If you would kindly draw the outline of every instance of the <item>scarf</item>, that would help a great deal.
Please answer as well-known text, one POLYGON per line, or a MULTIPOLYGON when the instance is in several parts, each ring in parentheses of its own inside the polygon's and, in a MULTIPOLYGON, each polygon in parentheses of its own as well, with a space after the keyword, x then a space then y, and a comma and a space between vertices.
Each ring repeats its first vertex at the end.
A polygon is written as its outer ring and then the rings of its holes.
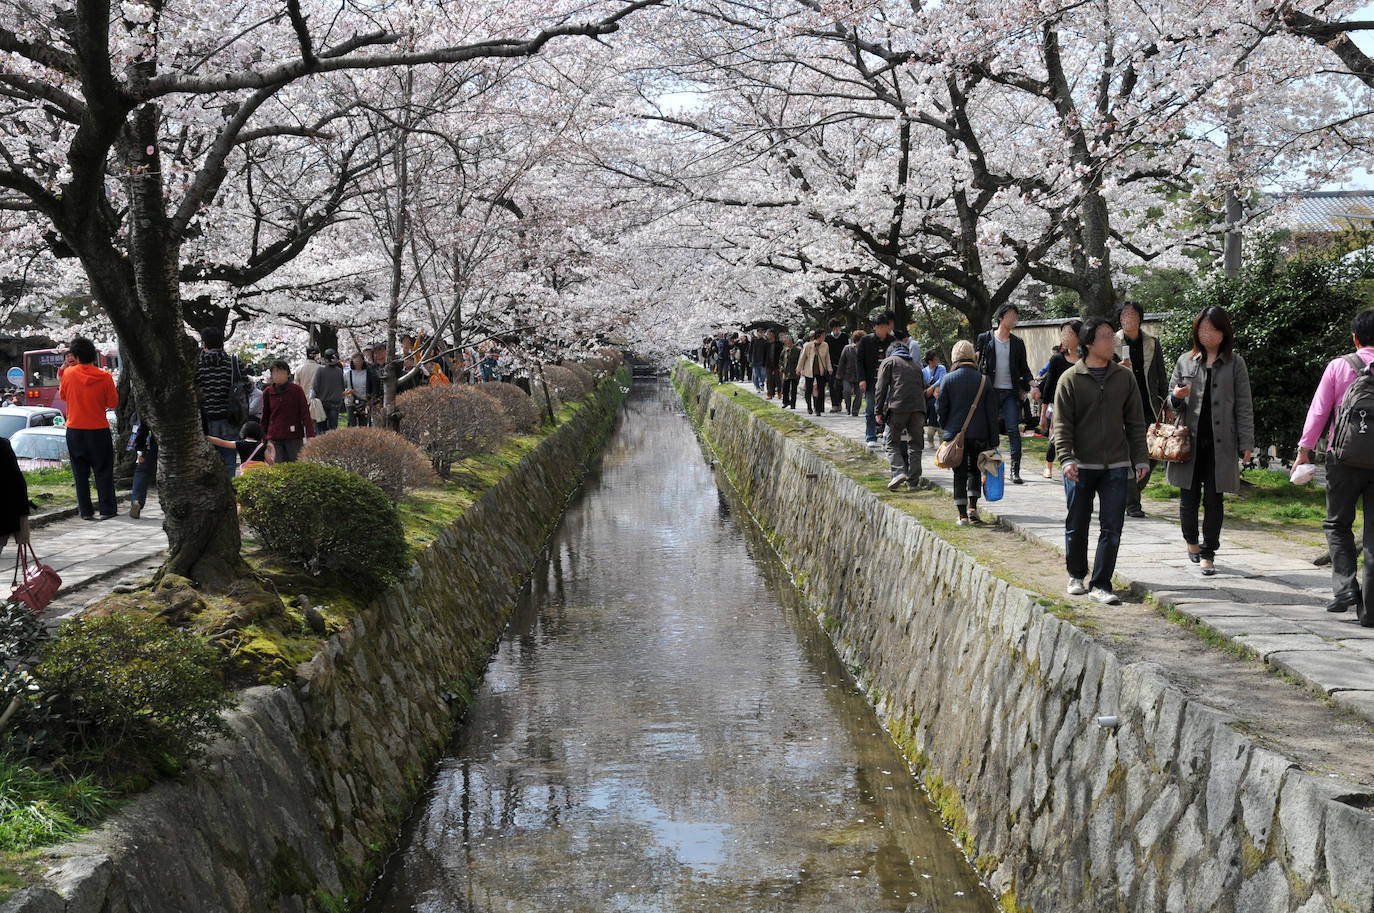
POLYGON ((893 350, 892 355, 897 356, 909 361, 912 360, 912 356, 906 343, 902 342, 897 344, 893 350))

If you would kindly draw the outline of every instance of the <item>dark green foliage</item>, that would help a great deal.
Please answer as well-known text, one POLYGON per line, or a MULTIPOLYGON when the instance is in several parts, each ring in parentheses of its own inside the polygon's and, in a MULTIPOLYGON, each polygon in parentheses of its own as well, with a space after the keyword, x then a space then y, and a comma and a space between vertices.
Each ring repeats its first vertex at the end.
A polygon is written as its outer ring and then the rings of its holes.
POLYGON ((1219 275, 1197 289, 1189 298, 1189 306, 1165 321, 1160 334, 1169 374, 1178 355, 1191 349, 1191 322, 1205 306, 1223 306, 1229 311, 1236 334, 1235 347, 1247 363, 1254 401, 1256 442, 1261 451, 1273 444, 1285 459, 1293 457, 1312 394, 1329 359, 1353 351, 1351 320, 1365 305, 1352 284, 1359 274, 1327 259, 1304 255, 1285 262, 1274 247, 1261 248, 1236 280, 1228 280, 1219 275))
POLYGON ((75 776, 59 770, 45 770, 8 756, 0 756, 0 852, 13 853, 70 840, 83 828, 96 822, 113 804, 109 791, 89 775, 75 776))
POLYGON ((378 486, 339 467, 300 462, 276 465, 235 479, 242 518, 268 550, 314 573, 327 572, 370 589, 381 588, 408 568, 409 559, 399 514, 393 503, 378 486))
POLYGON ((156 618, 136 614, 120 613, 65 621, 54 638, 42 647, 33 674, 41 690, 49 696, 60 721, 59 740, 65 754, 98 758, 101 764, 132 773, 174 767, 199 754, 222 729, 220 713, 230 704, 219 674, 219 652, 194 633, 169 627, 156 618))

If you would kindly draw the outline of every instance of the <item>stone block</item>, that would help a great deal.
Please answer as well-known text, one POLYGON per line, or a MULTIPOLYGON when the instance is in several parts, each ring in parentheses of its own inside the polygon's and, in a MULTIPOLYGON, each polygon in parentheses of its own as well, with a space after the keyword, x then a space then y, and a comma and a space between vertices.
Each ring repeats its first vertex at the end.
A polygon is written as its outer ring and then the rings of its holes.
POLYGON ((1291 759, 1259 747, 1251 746, 1249 764, 1240 788, 1241 817, 1249 840, 1262 852, 1268 848, 1273 820, 1284 778, 1289 770, 1295 770, 1298 766, 1291 759))
POLYGON ((1304 882, 1312 882, 1316 876, 1322 859, 1321 848, 1322 829, 1327 807, 1333 798, 1341 793, 1343 784, 1338 781, 1293 770, 1285 776, 1279 799, 1278 818, 1281 831, 1283 850, 1294 874, 1304 882))
POLYGON ((1269 661, 1276 654, 1300 651, 1312 651, 1323 652, 1332 650, 1332 645, 1321 637, 1310 633, 1296 633, 1294 634, 1260 634, 1232 637, 1234 643, 1254 651, 1262 660, 1269 661))
MULTIPOLYGON (((1367 911, 1374 909, 1374 867, 1369 856, 1374 843, 1374 818, 1368 810, 1355 808, 1338 801, 1329 801, 1326 810, 1324 842, 1325 850, 1324 856, 1332 900, 1335 905, 1344 905, 1352 910, 1367 911)), ((1362 790, 1360 796, 1367 794, 1362 790)))
POLYGON ((1339 706, 1352 711, 1362 716, 1368 720, 1374 721, 1374 691, 1355 690, 1339 691, 1331 695, 1332 700, 1339 706))
POLYGON ((0 913, 65 913, 66 905, 62 897, 46 887, 26 887, 13 895, 0 907, 0 913))
POLYGON ((49 870, 45 880, 66 902, 66 913, 100 913, 106 902, 106 894, 113 876, 113 865, 108 854, 70 857, 49 870))
POLYGON ((1209 834, 1215 837, 1236 820, 1239 789, 1248 765, 1251 746, 1249 739, 1228 726, 1214 726, 1206 786, 1206 824, 1209 834))
POLYGON ((1283 870, 1277 862, 1270 862, 1249 878, 1244 880, 1237 891, 1235 909, 1247 913, 1288 913, 1291 906, 1291 888, 1283 870))
POLYGON ((1333 647, 1323 651, 1306 651, 1276 652, 1266 658, 1268 662, 1292 674, 1326 694, 1346 690, 1374 691, 1374 663, 1355 653, 1338 647, 1333 647))

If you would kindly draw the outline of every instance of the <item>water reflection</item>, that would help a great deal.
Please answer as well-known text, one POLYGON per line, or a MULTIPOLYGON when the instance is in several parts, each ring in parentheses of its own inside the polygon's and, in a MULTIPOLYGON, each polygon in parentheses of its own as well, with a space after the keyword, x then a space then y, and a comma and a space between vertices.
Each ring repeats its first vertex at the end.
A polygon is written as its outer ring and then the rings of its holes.
POLYGON ((372 913, 484 911, 938 911, 987 913, 995 907, 936 820, 928 804, 769 550, 715 478, 669 388, 636 386, 597 473, 569 512, 519 606, 449 759, 442 763, 399 853, 369 902, 372 913))

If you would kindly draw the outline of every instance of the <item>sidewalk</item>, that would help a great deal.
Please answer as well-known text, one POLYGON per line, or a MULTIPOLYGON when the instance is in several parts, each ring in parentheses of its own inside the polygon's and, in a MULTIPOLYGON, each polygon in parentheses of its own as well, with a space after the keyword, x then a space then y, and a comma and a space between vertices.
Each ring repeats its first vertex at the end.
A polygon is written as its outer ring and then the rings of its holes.
MULTIPOLYGON (((1202 623, 1332 699, 1337 704, 1374 722, 1374 628, 1359 627, 1353 612, 1334 614, 1323 611, 1331 596, 1330 571, 1297 557, 1285 557, 1238 545, 1223 536, 1214 577, 1203 577, 1187 557, 1177 521, 1153 515, 1140 520, 1127 518, 1115 577, 1139 596, 1150 595, 1156 601, 1202 623)), ((998 502, 980 501, 979 511, 1049 549, 1046 559, 1063 568, 1065 497, 1057 468, 1054 481, 1043 479, 1038 463, 1023 473, 1024 486, 1007 485, 1004 499, 998 502)), ((800 397, 795 417, 808 420, 858 444, 864 444, 864 417, 831 412, 809 416, 800 397)), ((935 467, 933 450, 924 450, 923 477, 952 492, 952 471, 935 467)), ((1096 545, 1096 522, 1087 552, 1090 560, 1096 545)), ((1062 590, 1044 595, 1066 600, 1087 598, 1066 596, 1062 590)), ((887 454, 880 450, 872 455, 887 468, 887 454)), ((735 383, 738 388, 754 393, 751 383, 735 383)))
MULTIPOLYGON (((155 496, 150 493, 139 520, 134 520, 127 516, 127 502, 121 499, 119 515, 111 520, 94 522, 72 517, 47 524, 33 530, 32 543, 40 561, 53 567, 61 577, 62 584, 54 603, 44 610, 43 617, 53 622, 81 608, 92 597, 104 594, 108 587, 96 588, 92 585, 113 577, 121 571, 159 557, 168 545, 162 526, 163 515, 155 496)), ((0 567, 11 574, 15 558, 15 546, 11 542, 0 554, 0 567)))

